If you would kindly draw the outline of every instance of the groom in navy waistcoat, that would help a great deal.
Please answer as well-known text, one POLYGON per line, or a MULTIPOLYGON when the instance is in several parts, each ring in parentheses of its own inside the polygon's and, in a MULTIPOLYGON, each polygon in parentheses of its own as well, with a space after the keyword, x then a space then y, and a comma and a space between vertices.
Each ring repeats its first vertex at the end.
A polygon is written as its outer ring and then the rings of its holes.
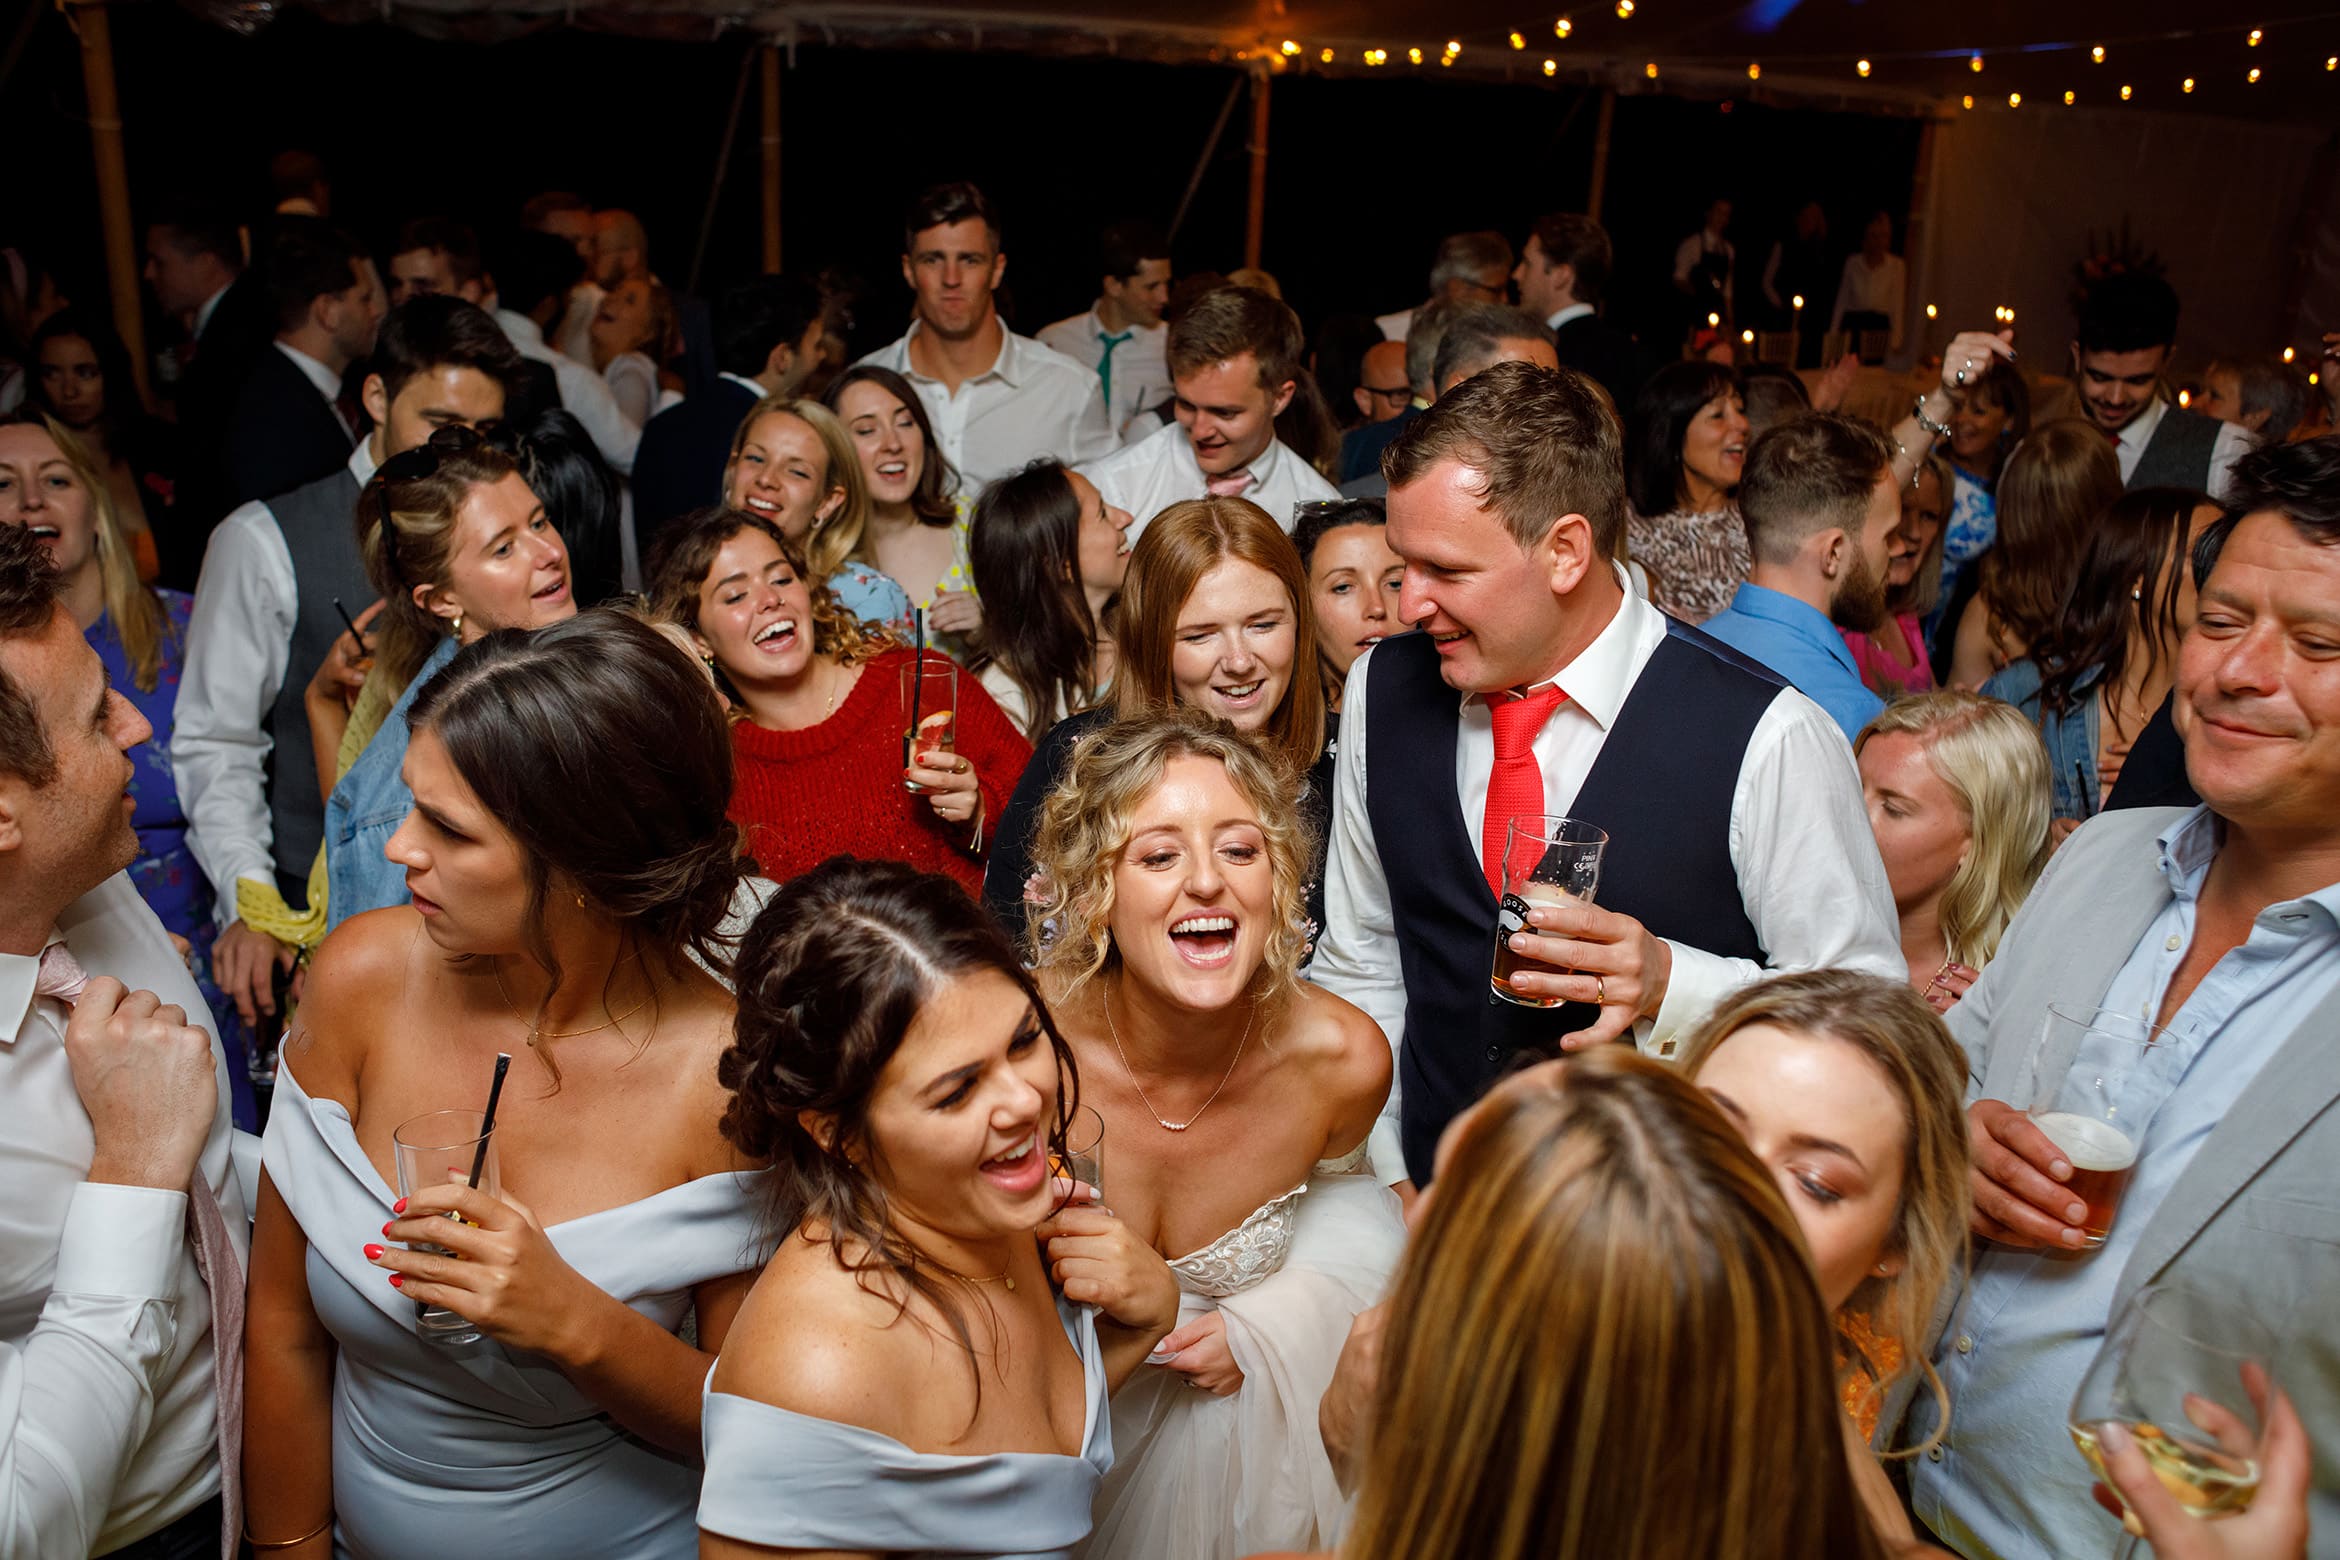
MULTIPOLYGON (((1369 1011, 1399 1053, 1391 1107, 1412 1184, 1427 1184, 1440 1131, 1523 1052, 1538 1055, 1626 1038, 1661 1056, 1726 993, 1767 971, 1842 966, 1905 979, 1895 913, 1846 738, 1816 705, 1768 672, 1635 595, 1618 560, 1626 512, 1619 428, 1603 394, 1581 373, 1508 362, 1471 378, 1410 424, 1386 454, 1389 544, 1405 563, 1399 615, 1422 631, 1385 641, 1355 662, 1346 685, 1326 886, 1326 928, 1311 978, 1369 1011), (1490 986, 1504 822, 1537 811, 1593 823, 1609 835, 1595 903, 1530 908, 1512 948, 1555 971, 1517 975, 1515 989, 1560 1005, 1524 1008, 1495 997, 1490 986)), ((1386 1131, 1377 1133, 1375 1163, 1394 1181, 1397 1155, 1386 1131)))

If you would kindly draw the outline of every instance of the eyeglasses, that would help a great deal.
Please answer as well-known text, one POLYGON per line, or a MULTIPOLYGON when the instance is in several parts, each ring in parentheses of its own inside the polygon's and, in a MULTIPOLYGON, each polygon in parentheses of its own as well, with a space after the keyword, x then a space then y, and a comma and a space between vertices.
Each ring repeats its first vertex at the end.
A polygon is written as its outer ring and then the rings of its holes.
POLYGON ((1412 393, 1411 387, 1406 385, 1389 388, 1366 385, 1360 387, 1369 395, 1379 398, 1398 401, 1410 400, 1412 393))

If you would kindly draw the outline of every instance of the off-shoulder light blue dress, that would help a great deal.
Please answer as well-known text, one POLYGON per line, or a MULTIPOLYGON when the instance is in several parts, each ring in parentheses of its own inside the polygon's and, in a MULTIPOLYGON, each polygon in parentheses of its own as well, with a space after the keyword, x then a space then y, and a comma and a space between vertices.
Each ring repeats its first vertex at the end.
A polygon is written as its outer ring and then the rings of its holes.
POLYGON ((921 1454, 888 1436, 709 1389, 704 1395, 702 1425, 706 1467, 697 1525, 719 1536, 778 1548, 863 1550, 910 1557, 978 1557, 982 1560, 1064 1560, 1090 1531, 1092 1499, 1113 1459, 1107 1384, 1092 1309, 1057 1299, 1060 1318, 1083 1363, 1087 1414, 1080 1456, 1029 1452, 958 1456, 921 1454))
MULTIPOLYGON (((696 1555, 699 1469, 628 1436, 550 1362, 487 1340, 451 1346, 417 1336, 414 1308, 363 1255, 397 1199, 360 1146, 344 1106, 308 1097, 289 1066, 282 1067, 264 1146, 265 1169, 308 1241, 306 1273, 315 1311, 338 1344, 332 1423, 336 1555, 358 1560, 480 1556, 508 1560, 688 1560, 696 1555)), ((759 1266, 760 1172, 699 1177, 635 1202, 555 1225, 546 1232, 561 1256, 586 1278, 672 1332, 683 1324, 695 1286, 759 1266)))

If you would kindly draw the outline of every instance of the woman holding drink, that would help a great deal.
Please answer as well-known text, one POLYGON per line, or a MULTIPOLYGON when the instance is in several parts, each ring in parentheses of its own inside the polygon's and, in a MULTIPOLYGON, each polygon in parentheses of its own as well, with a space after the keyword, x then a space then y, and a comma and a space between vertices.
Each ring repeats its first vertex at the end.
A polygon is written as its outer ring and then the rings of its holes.
POLYGON ((1053 922, 1056 935, 1028 947, 1112 1147, 1108 1199, 1119 1219, 1169 1261, 1182 1295, 1178 1327, 1113 1404, 1115 1467, 1101 1491, 1092 1560, 1232 1560, 1262 1547, 1307 1546, 1330 1536, 1344 1510, 1315 1418, 1349 1322, 1376 1299, 1404 1241, 1395 1200, 1368 1171, 1364 1144, 1390 1088, 1390 1048, 1374 1023, 1346 1001, 1300 982, 1302 877, 1312 844, 1293 804, 1290 771, 1203 711, 1171 708, 1110 724, 1079 745, 1041 820, 1035 856, 1049 888, 1030 909, 1032 929, 1053 922))
POLYGON ((700 1383, 745 1293, 762 1178, 720 1134, 716 1061, 732 1033, 732 999, 698 961, 729 967, 718 934, 742 868, 726 813, 729 743, 700 676, 669 640, 631 616, 599 608, 531 635, 503 632, 466 648, 414 702, 405 771, 416 805, 388 848, 405 865, 413 903, 351 918, 320 949, 283 1063, 266 1145, 247 1306, 245 1455, 248 1537, 291 1557, 440 1555, 670 1557, 693 1552, 700 1383), (487 1143, 469 1158, 476 1180, 394 1191, 400 1128, 430 1113, 485 1104, 501 1052, 515 1058, 487 1143), (698 1348, 675 1334, 694 1315, 698 1348))
POLYGON ((895 1553, 1061 1558, 1089 1532, 1093 1493, 1115 1454, 1106 1404, 1176 1317, 1176 1292, 1161 1261, 1122 1220, 1086 1203, 1064 1207, 1069 1183, 1051 1177, 1082 1091, 1069 1051, 1011 947, 981 909, 944 879, 889 862, 829 861, 786 886, 742 943, 737 1041, 722 1059, 723 1129, 742 1155, 775 1161, 770 1205, 782 1234, 705 1387, 706 1478, 698 1515, 706 1560, 811 1550, 841 1560, 895 1553))
POLYGON ((731 734, 738 775, 731 816, 747 828, 747 846, 765 876, 782 882, 838 853, 880 857, 947 874, 974 892, 981 884, 991 824, 1016 784, 1032 750, 974 678, 937 652, 917 653, 841 610, 828 589, 811 581, 802 552, 770 524, 744 511, 709 509, 675 520, 662 535, 652 568, 653 611, 686 629, 735 708, 731 734))

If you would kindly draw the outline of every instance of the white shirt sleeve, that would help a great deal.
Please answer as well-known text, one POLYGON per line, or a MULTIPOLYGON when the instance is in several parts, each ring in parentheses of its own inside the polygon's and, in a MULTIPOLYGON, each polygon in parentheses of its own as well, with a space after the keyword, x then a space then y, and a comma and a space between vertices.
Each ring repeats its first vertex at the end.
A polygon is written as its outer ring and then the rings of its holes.
POLYGON ((604 377, 616 406, 623 415, 638 426, 647 422, 657 409, 658 385, 656 368, 645 355, 629 352, 612 360, 604 371, 604 377))
MULTIPOLYGON (((1782 972, 1837 967, 1906 980, 1894 905, 1863 805, 1857 769, 1841 729, 1802 693, 1784 689, 1760 719, 1749 742, 1733 798, 1730 846, 1745 911, 1770 961, 1768 970, 1782 972)), ((1767 973, 1765 966, 1669 942, 1673 965, 1666 996, 1643 1044, 1653 1054, 1670 1057, 1679 1038, 1731 992, 1767 973)))
POLYGON ((2239 423, 2221 422, 2209 465, 2208 490, 2212 498, 2222 503, 2226 501, 2232 486, 2232 467, 2237 460, 2258 446, 2258 439, 2239 423))
POLYGON ((605 378, 557 354, 552 365, 564 408, 577 418, 605 461, 622 476, 631 473, 641 434, 641 422, 625 414, 605 378))
POLYGON ((51 1290, 36 1326, 19 1344, 0 1343, 0 1560, 33 1560, 89 1552, 96 1543, 117 1490, 149 1428, 176 1338, 175 1281, 185 1249, 186 1194, 147 1188, 85 1184, 76 1189, 66 1216, 51 1290))
POLYGON ((1394 1067, 1404 1036, 1406 999, 1389 890, 1367 808, 1365 735, 1368 650, 1351 667, 1343 698, 1325 886, 1325 927, 1308 972, 1311 982, 1357 1005, 1380 1026, 1392 1049, 1393 1075, 1389 1096, 1369 1140, 1371 1159, 1384 1182, 1402 1181, 1406 1175, 1399 1129, 1401 1094, 1394 1067))
POLYGON ((218 893, 217 919, 222 929, 237 919, 235 884, 242 877, 273 884, 272 824, 266 796, 265 765, 271 746, 267 719, 287 672, 297 599, 293 566, 277 522, 265 506, 253 502, 229 514, 210 539, 193 604, 169 750, 176 783, 189 823, 189 846, 218 893))

